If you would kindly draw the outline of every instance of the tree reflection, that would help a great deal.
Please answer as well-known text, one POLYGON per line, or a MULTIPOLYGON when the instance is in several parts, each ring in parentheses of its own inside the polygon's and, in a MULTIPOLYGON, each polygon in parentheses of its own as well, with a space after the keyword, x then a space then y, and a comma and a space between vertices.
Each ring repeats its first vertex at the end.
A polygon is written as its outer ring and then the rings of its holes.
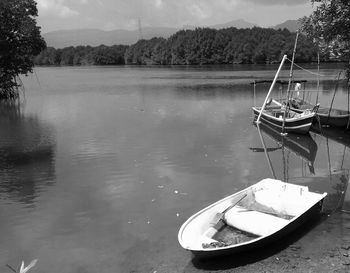
POLYGON ((55 153, 55 144, 51 128, 40 121, 37 117, 24 115, 21 111, 21 106, 15 102, 1 102, 0 107, 0 198, 23 203, 27 205, 34 205, 36 198, 43 189, 55 181, 55 167, 54 163, 55 153))

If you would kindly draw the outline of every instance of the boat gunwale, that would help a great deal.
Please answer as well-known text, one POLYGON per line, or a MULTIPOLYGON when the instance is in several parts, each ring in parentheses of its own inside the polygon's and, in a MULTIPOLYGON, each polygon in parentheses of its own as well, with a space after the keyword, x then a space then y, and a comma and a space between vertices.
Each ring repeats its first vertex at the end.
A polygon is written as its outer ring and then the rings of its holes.
MULTIPOLYGON (((323 107, 319 106, 317 111, 316 114, 316 115, 324 117, 334 118, 336 119, 345 118, 349 118, 350 116, 350 111, 342 109, 334 108, 323 107), (335 114, 335 112, 337 112, 340 114, 335 114)), ((302 105, 311 107, 309 108, 303 109, 292 107, 290 107, 291 110, 298 113, 301 113, 306 110, 311 110, 311 109, 316 106, 312 104, 305 101, 304 102, 302 105)), ((274 102, 279 105, 281 105, 283 104, 278 101, 279 100, 273 99, 274 102)))
MULTIPOLYGON (((311 112, 302 116, 287 118, 285 118, 285 122, 287 123, 301 121, 311 118, 315 117, 316 113, 317 112, 311 112)), ((262 113, 262 115, 268 116, 270 118, 274 120, 279 122, 284 121, 280 119, 268 114, 269 113, 265 110, 263 110, 262 113)), ((261 111, 261 107, 257 107, 253 106, 252 109, 257 112, 260 113, 261 111)), ((297 112, 295 112, 297 111, 291 110, 297 114, 301 114, 297 112)))
MULTIPOLYGON (((305 128, 309 129, 311 127, 312 123, 313 122, 308 122, 310 123, 306 123, 301 125, 295 126, 285 125, 285 130, 297 130, 295 129, 301 130, 305 128)), ((267 119, 261 118, 266 122, 267 122, 272 125, 277 127, 282 128, 282 126, 274 123, 271 121, 270 121, 267 119)), ((309 130, 308 130, 304 132, 306 133, 305 134, 309 132, 309 130)))
MULTIPOLYGON (((309 131, 312 125, 313 121, 315 117, 315 113, 313 111, 312 114, 314 115, 308 116, 304 116, 303 119, 299 119, 291 121, 286 119, 285 122, 284 128, 286 132, 296 133, 303 134, 307 134, 309 131), (307 119, 311 119, 306 124, 307 119)), ((283 123, 282 125, 283 120, 277 119, 272 116, 267 114, 263 112, 261 116, 261 119, 269 125, 274 126, 279 128, 283 128, 283 123)), ((259 114, 261 110, 257 110, 255 107, 252 107, 254 114, 255 115, 259 115, 259 114)))

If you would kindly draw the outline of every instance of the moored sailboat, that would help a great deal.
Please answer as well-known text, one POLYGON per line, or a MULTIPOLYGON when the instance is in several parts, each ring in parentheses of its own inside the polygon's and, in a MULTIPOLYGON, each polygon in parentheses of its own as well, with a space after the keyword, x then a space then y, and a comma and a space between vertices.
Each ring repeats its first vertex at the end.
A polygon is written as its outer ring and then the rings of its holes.
POLYGON ((262 107, 252 107, 256 122, 258 123, 262 121, 267 124, 277 127, 281 130, 281 133, 297 133, 304 134, 308 133, 311 127, 312 123, 317 111, 317 107, 310 110, 309 109, 298 113, 292 110, 288 107, 284 105, 280 104, 275 104, 270 96, 275 84, 277 81, 278 76, 287 57, 285 54, 276 73, 262 107))
MULTIPOLYGON (((338 128, 349 129, 350 123, 350 112, 345 110, 325 107, 319 107, 317 112, 317 116, 320 124, 323 126, 338 127, 338 128)), ((297 98, 289 99, 290 107, 294 112, 301 113, 307 109, 311 109, 315 106, 308 101, 297 98)))

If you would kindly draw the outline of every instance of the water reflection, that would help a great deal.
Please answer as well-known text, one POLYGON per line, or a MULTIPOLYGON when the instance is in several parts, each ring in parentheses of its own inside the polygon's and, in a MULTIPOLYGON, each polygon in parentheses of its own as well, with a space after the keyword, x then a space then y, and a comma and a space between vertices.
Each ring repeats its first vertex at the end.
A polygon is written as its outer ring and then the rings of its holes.
MULTIPOLYGON (((270 67, 261 71, 254 67, 246 67, 238 72, 232 66, 225 68, 137 67, 124 67, 38 68, 37 73, 44 90, 39 90, 35 79, 26 78, 27 102, 24 112, 15 107, 17 113, 11 118, 15 121, 8 131, 1 132, 0 147, 6 147, 11 155, 1 159, 3 171, 0 177, 8 183, 0 185, 2 201, 7 212, 3 217, 11 220, 0 225, 1 255, 0 264, 12 263, 21 257, 28 259, 39 258, 38 272, 181 272, 191 258, 178 244, 176 236, 180 226, 189 216, 213 202, 271 175, 264 153, 250 152, 249 147, 263 149, 256 127, 251 126, 253 95, 249 78, 269 78, 276 71, 270 67), (25 179, 30 180, 32 193, 20 194, 30 197, 35 209, 26 210, 24 200, 19 201, 20 189, 25 179), (9 184, 17 186, 10 197, 9 184)), ((333 170, 330 182, 325 138, 314 134, 304 145, 293 139, 284 140, 284 148, 263 132, 267 148, 270 159, 277 177, 283 180, 282 150, 285 157, 285 173, 290 182, 303 183, 319 191, 336 192, 332 187, 338 183, 333 170)), ((329 140, 332 170, 341 166, 340 154, 343 150, 335 141, 329 140)), ((4 109, 5 117, 1 117, 1 124, 10 123, 10 111, 4 109)), ((256 97, 261 101, 265 98, 266 89, 256 97)), ((192 267, 190 272, 199 272, 192 267)), ((344 166, 350 161, 346 158, 344 166)))
POLYGON ((54 154, 54 140, 50 128, 42 124, 37 117, 31 116, 24 116, 21 112, 21 108, 19 104, 11 102, 2 102, 0 106, 0 193, 1 199, 7 199, 29 205, 33 205, 35 199, 44 188, 52 183, 55 179, 54 154))
POLYGON ((334 143, 328 143, 331 141, 328 136, 330 135, 335 139, 342 139, 345 137, 344 132, 336 134, 336 131, 331 130, 327 130, 322 134, 311 133, 311 135, 302 135, 290 134, 283 136, 276 130, 272 127, 262 124, 256 125, 261 142, 261 147, 249 148, 254 152, 264 152, 272 177, 285 181, 298 184, 307 184, 309 188, 321 192, 327 192, 328 194, 324 202, 324 212, 331 214, 342 209, 349 201, 347 192, 349 177, 349 168, 345 168, 344 164, 346 161, 346 152, 347 146, 342 143, 338 146, 334 143), (327 156, 321 160, 316 160, 318 148, 318 143, 325 150, 327 156), (301 159, 301 166, 296 168, 295 163, 291 157, 292 154, 301 159), (279 153, 280 162, 274 162, 270 157, 270 153, 279 153), (267 136, 273 141, 272 144, 266 144, 265 137, 267 136), (327 162, 327 169, 322 166, 326 158, 327 162), (274 164, 280 166, 276 168, 274 164), (337 155, 338 159, 333 158, 337 155))
POLYGON ((322 127, 320 132, 319 128, 313 130, 315 136, 317 136, 323 139, 325 143, 327 150, 328 163, 329 169, 329 180, 332 182, 336 181, 334 187, 335 193, 333 197, 335 205, 334 206, 334 211, 343 211, 349 213, 350 211, 350 190, 348 186, 350 182, 349 171, 350 173, 350 166, 348 166, 347 158, 348 156, 350 145, 350 131, 336 128, 322 127), (340 160, 337 161, 340 163, 333 167, 333 163, 331 159, 331 155, 335 153, 332 150, 335 146, 339 147, 337 153, 340 160))
MULTIPOLYGON (((272 139, 277 143, 277 149, 282 150, 282 158, 285 166, 285 161, 284 155, 287 150, 291 152, 302 159, 307 165, 311 174, 315 174, 314 167, 314 163, 316 156, 318 147, 317 144, 309 134, 305 135, 289 134, 286 136, 282 136, 279 131, 272 127, 265 124, 258 124, 257 127, 262 144, 265 148, 261 151, 268 152, 268 150, 265 146, 264 139, 262 133, 266 135, 272 139)), ((289 178, 287 177, 283 177, 284 181, 288 182, 289 178)), ((253 151, 260 151, 258 150, 253 148, 253 151)), ((272 165, 270 167, 274 173, 272 165)))

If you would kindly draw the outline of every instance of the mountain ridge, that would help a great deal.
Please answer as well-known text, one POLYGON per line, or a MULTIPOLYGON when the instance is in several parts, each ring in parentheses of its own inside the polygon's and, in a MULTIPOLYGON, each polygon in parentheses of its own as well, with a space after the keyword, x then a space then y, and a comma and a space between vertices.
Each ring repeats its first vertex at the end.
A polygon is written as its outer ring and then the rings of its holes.
MULTIPOLYGON (((48 46, 58 48, 83 45, 96 46, 103 44, 107 46, 116 45, 130 45, 135 43, 140 39, 150 39, 154 37, 159 37, 168 38, 181 29, 194 29, 198 26, 185 26, 181 28, 161 27, 146 27, 142 28, 142 34, 140 34, 139 30, 131 30, 119 29, 107 31, 93 28, 80 29, 58 30, 49 32, 42 34, 48 46)), ((218 24, 206 27, 217 29, 233 27, 240 28, 247 28, 258 27, 257 25, 246 21, 243 19, 238 19, 222 24, 218 24)), ((297 29, 296 24, 297 20, 288 20, 271 28, 275 29, 282 28, 286 28, 293 32, 297 29)))
POLYGON ((298 20, 286 20, 285 22, 276 25, 271 27, 271 28, 278 29, 282 29, 286 28, 290 31, 292 32, 296 32, 300 27, 300 22, 299 24, 298 20))

